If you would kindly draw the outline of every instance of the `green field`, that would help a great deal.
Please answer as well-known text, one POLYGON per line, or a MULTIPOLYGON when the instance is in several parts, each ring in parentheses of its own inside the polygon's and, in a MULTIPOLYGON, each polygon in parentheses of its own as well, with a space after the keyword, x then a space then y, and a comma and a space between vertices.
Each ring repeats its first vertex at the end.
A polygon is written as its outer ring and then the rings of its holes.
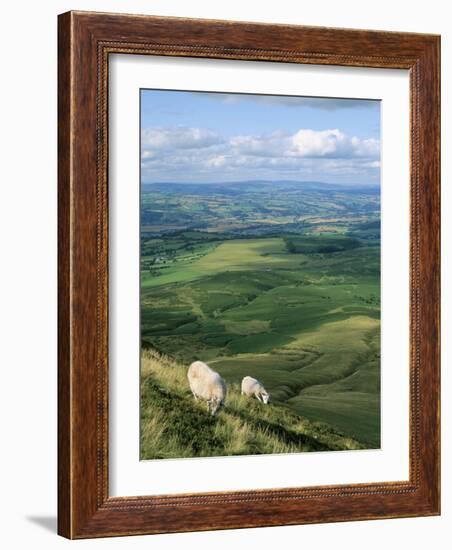
MULTIPOLYGON (((142 193, 143 210, 161 204, 162 215, 143 219, 141 242, 141 336, 144 353, 152 354, 154 369, 142 367, 142 416, 142 427, 164 412, 154 404, 166 401, 159 392, 175 393, 175 384, 169 390, 168 373, 173 369, 185 370, 194 359, 203 360, 220 373, 232 388, 237 388, 244 375, 257 377, 270 393, 272 405, 264 412, 258 403, 240 403, 240 407, 251 406, 257 424, 247 417, 248 445, 225 445, 211 435, 225 422, 244 422, 243 414, 234 420, 228 417, 238 405, 236 397, 228 398, 225 411, 212 421, 199 407, 193 413, 210 436, 181 455, 182 442, 177 439, 168 423, 159 440, 163 447, 166 433, 173 443, 164 453, 150 443, 152 429, 142 430, 142 458, 273 452, 322 449, 292 445, 291 435, 280 433, 277 445, 250 443, 259 433, 258 416, 269 413, 281 428, 297 431, 296 426, 320 424, 324 433, 337 434, 356 442, 356 448, 378 448, 380 444, 380 269, 379 202, 374 192, 305 189, 300 199, 294 190, 278 194, 277 205, 270 208, 265 193, 235 191, 228 202, 216 186, 209 190, 205 183, 195 198, 180 189, 142 193), (207 226, 199 227, 199 210, 210 213, 202 218, 207 226), (166 359, 165 373, 157 364, 160 355, 166 359), (176 219, 185 220, 183 228, 173 229, 176 219), (172 228, 164 230, 166 222, 172 228)), ((180 376, 177 406, 192 407, 185 376, 180 376)), ((323 450, 349 447, 327 443, 323 450)))

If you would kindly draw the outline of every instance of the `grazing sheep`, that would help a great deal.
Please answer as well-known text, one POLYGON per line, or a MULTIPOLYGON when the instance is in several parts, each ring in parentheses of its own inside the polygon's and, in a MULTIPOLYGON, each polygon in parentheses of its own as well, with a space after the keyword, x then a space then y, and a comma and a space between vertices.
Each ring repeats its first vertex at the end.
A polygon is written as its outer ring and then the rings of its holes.
POLYGON ((249 376, 243 378, 241 386, 241 391, 242 395, 250 396, 254 395, 257 399, 265 404, 269 402, 270 397, 268 393, 265 389, 261 382, 256 379, 249 376))
POLYGON ((226 396, 226 385, 221 376, 206 364, 200 361, 195 361, 189 367, 187 375, 191 391, 196 400, 199 398, 207 401, 208 410, 213 417, 219 411, 224 404, 226 396))

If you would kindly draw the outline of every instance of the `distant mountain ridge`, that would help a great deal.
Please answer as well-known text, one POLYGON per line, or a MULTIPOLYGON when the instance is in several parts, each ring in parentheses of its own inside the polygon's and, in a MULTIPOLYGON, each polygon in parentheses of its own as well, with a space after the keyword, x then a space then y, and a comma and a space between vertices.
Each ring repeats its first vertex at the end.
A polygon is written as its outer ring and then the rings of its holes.
POLYGON ((184 183, 178 182, 153 182, 142 183, 142 192, 161 192, 168 191, 198 194, 206 194, 214 191, 226 194, 235 194, 248 191, 256 191, 263 188, 267 191, 276 187, 280 190, 298 190, 302 189, 308 191, 354 193, 375 194, 380 192, 380 184, 336 184, 324 182, 312 181, 303 181, 281 180, 274 181, 268 180, 245 180, 243 181, 219 182, 193 183, 191 182, 184 183))

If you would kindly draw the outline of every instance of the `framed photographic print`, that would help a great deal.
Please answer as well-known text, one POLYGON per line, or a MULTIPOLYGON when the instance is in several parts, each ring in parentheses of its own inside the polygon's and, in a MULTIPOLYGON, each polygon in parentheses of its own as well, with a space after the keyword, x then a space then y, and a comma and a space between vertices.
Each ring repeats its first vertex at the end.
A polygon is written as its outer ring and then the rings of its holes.
POLYGON ((59 16, 59 534, 75 538, 433 515, 440 513, 439 452, 439 36, 82 12, 70 12, 59 16))

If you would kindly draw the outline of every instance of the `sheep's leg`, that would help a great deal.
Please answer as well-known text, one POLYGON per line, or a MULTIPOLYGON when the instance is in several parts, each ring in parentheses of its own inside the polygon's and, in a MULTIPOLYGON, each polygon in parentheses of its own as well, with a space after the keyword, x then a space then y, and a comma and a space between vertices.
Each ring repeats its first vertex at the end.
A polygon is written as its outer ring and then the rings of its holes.
POLYGON ((255 395, 257 399, 261 402, 262 402, 262 399, 259 393, 256 393, 255 395))
POLYGON ((191 392, 193 393, 193 396, 196 402, 198 399, 198 397, 195 392, 191 392))

